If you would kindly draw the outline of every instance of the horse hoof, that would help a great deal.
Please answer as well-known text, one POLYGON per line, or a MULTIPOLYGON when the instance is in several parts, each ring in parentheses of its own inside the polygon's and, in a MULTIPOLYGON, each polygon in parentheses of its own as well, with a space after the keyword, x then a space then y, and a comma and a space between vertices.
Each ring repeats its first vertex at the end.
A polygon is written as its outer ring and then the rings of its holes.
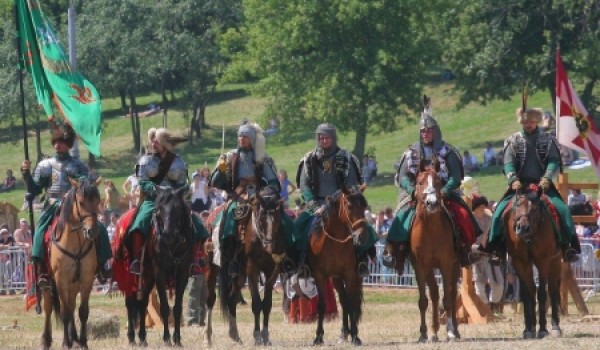
POLYGON ((313 346, 319 346, 324 344, 324 341, 322 336, 317 336, 313 342, 313 346))
POLYGON ((146 340, 142 340, 144 341, 140 341, 139 346, 142 347, 148 347, 148 344, 146 340))
POLYGON ((550 335, 553 337, 560 337, 562 336, 562 332, 559 326, 554 326, 550 332, 550 335))
POLYGON ((353 338, 352 337, 351 343, 352 345, 357 346, 361 346, 362 344, 362 342, 358 336, 357 336, 353 338))
POLYGON ((438 341, 438 336, 436 335, 430 335, 428 338, 428 342, 431 343, 439 342, 438 341))
POLYGON ((540 330, 537 335, 537 336, 538 339, 542 339, 549 335, 549 332, 546 330, 540 330))
POLYGON ((168 347, 172 347, 172 343, 171 340, 165 340, 164 343, 164 345, 168 347))
POLYGON ((426 343, 428 339, 427 340, 427 336, 423 335, 421 335, 418 340, 418 343, 426 343))
POLYGON ((461 338, 460 333, 459 335, 458 331, 448 331, 447 335, 447 339, 449 343, 450 342, 457 340, 461 338))
POLYGON ((523 334, 523 338, 526 339, 535 339, 536 337, 536 332, 534 331, 524 331, 523 334))

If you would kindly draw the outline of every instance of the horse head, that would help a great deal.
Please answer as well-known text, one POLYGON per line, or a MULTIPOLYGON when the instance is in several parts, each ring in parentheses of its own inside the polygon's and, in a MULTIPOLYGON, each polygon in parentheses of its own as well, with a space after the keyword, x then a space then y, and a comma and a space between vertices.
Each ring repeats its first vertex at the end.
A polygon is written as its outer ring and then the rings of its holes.
POLYGON ((442 204, 441 197, 442 182, 440 177, 438 176, 436 168, 439 169, 439 165, 436 167, 428 167, 423 169, 418 175, 416 180, 415 197, 418 203, 422 203, 428 213, 433 213, 440 209, 442 204))
POLYGON ((365 231, 365 226, 366 222, 365 213, 368 207, 367 201, 363 194, 364 190, 366 189, 366 185, 362 185, 359 187, 343 188, 342 191, 343 194, 340 199, 340 206, 339 211, 340 217, 345 219, 354 237, 360 237, 361 233, 365 231))
POLYGON ((164 188, 157 186, 157 195, 155 201, 155 210, 153 214, 153 222, 155 230, 160 239, 169 245, 175 242, 177 239, 185 241, 182 236, 191 225, 189 210, 187 210, 184 198, 187 188, 183 187, 176 190, 169 188, 164 188))
POLYGON ((285 238, 283 232, 282 222, 283 208, 284 200, 277 194, 257 192, 253 204, 252 225, 257 238, 259 239, 263 247, 268 253, 276 255, 284 253, 285 247, 285 238))
POLYGON ((522 192, 518 192, 515 196, 515 202, 513 206, 513 228, 518 236, 528 242, 533 238, 533 233, 537 231, 543 219, 543 205, 540 196, 541 193, 539 188, 531 187, 522 192))
POLYGON ((80 230, 87 240, 93 240, 98 236, 99 232, 97 224, 98 220, 98 215, 97 213, 100 201, 100 193, 97 186, 100 180, 94 181, 90 181, 87 178, 69 179, 72 187, 63 203, 63 210, 61 210, 61 218, 58 228, 61 232, 65 225, 69 223, 72 231, 80 230))

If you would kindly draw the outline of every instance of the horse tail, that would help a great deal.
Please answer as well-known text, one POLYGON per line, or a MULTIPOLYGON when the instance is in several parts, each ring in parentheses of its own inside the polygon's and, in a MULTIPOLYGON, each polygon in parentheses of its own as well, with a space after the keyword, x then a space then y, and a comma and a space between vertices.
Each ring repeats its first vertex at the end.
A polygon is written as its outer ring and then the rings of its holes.
POLYGON ((52 283, 52 292, 51 294, 53 311, 54 311, 55 320, 58 325, 61 320, 60 318, 61 310, 60 301, 58 292, 57 287, 55 283, 52 283))
POLYGON ((231 282, 229 274, 229 266, 230 262, 225 259, 221 259, 221 267, 219 273, 219 283, 220 307, 223 318, 227 321, 229 321, 230 310, 229 309, 229 305, 231 297, 231 293, 230 292, 232 283, 231 282))

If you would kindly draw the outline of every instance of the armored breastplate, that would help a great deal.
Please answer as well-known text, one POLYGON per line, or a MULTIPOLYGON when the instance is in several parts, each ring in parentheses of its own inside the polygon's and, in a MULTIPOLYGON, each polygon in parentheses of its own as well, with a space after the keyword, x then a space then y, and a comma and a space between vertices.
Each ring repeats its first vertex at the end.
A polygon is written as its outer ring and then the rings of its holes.
MULTIPOLYGON (((175 187, 177 188, 187 183, 187 164, 178 156, 175 157, 171 164, 169 169, 164 177, 157 185, 164 187, 175 187)), ((136 167, 136 175, 139 180, 154 180, 159 174, 159 168, 161 160, 159 157, 154 154, 147 154, 140 159, 136 167)))
POLYGON ((419 172, 421 161, 426 166, 431 164, 431 160, 430 156, 426 156, 426 152, 436 157, 439 163, 440 169, 438 175, 442 180, 443 184, 448 181, 449 173, 448 168, 446 162, 446 157, 451 150, 445 145, 440 148, 439 152, 435 153, 431 149, 431 152, 421 151, 419 144, 418 143, 410 147, 407 157, 407 164, 408 170, 416 176, 419 172))
POLYGON ((239 156, 237 162, 237 171, 238 171, 237 175, 239 179, 246 178, 255 178, 255 173, 253 159, 253 152, 249 151, 247 152, 239 152, 239 156))
POLYGON ((60 198, 70 190, 71 186, 69 179, 75 179, 81 176, 88 176, 87 169, 84 163, 74 158, 69 157, 62 160, 55 157, 41 161, 35 170, 34 181, 39 182, 43 179, 49 179, 49 187, 45 190, 51 198, 60 198))

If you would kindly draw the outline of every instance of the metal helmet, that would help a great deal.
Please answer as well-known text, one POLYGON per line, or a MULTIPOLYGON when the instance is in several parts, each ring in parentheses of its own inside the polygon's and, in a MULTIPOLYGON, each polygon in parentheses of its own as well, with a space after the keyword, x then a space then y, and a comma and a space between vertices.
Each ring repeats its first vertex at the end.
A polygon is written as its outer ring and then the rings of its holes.
MULTIPOLYGON (((438 123, 432 114, 431 104, 431 100, 428 96, 424 95, 423 98, 423 105, 424 107, 419 124, 419 131, 426 129, 433 129, 434 133, 433 142, 432 146, 436 149, 438 149, 443 145, 442 139, 442 135, 441 130, 438 123)), ((422 140, 423 141, 420 134, 419 136, 422 144, 422 140)))
POLYGON ((329 123, 323 123, 318 126, 315 132, 316 135, 317 145, 318 143, 319 134, 325 134, 331 137, 333 141, 331 146, 336 146, 337 144, 337 138, 336 127, 333 125, 329 123))

